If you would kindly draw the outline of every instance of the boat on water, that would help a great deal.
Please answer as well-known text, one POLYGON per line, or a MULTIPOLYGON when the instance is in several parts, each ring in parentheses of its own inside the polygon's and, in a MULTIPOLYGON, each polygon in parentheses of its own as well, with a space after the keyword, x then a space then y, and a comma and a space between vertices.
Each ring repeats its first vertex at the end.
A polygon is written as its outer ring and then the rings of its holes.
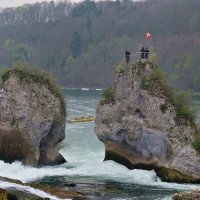
POLYGON ((92 115, 83 115, 79 116, 74 116, 70 119, 66 121, 70 123, 79 122, 88 122, 96 120, 94 119, 96 118, 92 115))

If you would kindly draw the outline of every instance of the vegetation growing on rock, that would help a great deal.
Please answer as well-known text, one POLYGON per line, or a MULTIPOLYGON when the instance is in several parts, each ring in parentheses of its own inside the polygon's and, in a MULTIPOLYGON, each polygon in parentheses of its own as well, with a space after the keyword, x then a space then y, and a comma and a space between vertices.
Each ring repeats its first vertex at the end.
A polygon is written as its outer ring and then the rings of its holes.
MULTIPOLYGON (((141 88, 145 90, 148 90, 153 94, 157 93, 154 91, 161 89, 158 93, 162 93, 167 97, 170 102, 175 108, 177 116, 177 119, 183 119, 186 121, 190 121, 193 125, 196 117, 195 113, 192 107, 191 106, 191 101, 188 94, 185 92, 178 91, 171 87, 167 83, 164 74, 158 66, 156 66, 153 71, 153 72, 152 76, 146 77, 147 76, 142 77, 141 82, 141 88)), ((166 106, 164 105, 160 107, 160 108, 162 112, 165 112, 166 106)), ((140 66, 142 67, 144 64, 140 66)))
POLYGON ((0 199, 3 200, 7 200, 7 194, 6 190, 0 188, 0 199))
POLYGON ((173 182, 183 183, 181 182, 189 183, 199 183, 200 181, 200 179, 196 179, 190 176, 183 174, 177 170, 176 169, 172 169, 164 167, 160 168, 162 169, 155 170, 157 171, 157 175, 161 178, 162 181, 173 182))
POLYGON ((109 87, 110 88, 105 89, 102 94, 102 96, 101 105, 106 104, 110 104, 108 103, 114 104, 115 102, 115 96, 113 88, 109 87))
POLYGON ((115 73, 120 74, 122 73, 123 74, 125 70, 125 63, 123 62, 121 62, 117 64, 115 68, 115 73))
POLYGON ((49 74, 44 71, 37 68, 33 65, 30 65, 26 63, 22 62, 17 62, 9 69, 2 73, 1 78, 1 84, 3 84, 9 77, 11 73, 13 73, 17 74, 22 82, 29 82, 32 80, 36 82, 46 86, 51 92, 54 95, 60 99, 61 104, 62 108, 62 112, 66 115, 66 107, 64 97, 58 85, 49 74))
POLYGON ((196 151, 200 153, 200 131, 199 126, 197 130, 197 131, 194 142, 193 141, 193 146, 196 150, 196 151))

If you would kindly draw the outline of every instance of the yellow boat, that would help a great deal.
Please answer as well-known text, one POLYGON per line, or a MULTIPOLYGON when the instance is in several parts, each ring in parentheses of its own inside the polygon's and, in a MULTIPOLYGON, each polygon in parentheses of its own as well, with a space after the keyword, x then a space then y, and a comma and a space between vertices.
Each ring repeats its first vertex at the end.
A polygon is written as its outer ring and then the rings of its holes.
POLYGON ((95 117, 91 115, 85 115, 81 116, 75 116, 68 120, 66 121, 71 123, 78 122, 85 122, 94 121, 95 119, 95 117))

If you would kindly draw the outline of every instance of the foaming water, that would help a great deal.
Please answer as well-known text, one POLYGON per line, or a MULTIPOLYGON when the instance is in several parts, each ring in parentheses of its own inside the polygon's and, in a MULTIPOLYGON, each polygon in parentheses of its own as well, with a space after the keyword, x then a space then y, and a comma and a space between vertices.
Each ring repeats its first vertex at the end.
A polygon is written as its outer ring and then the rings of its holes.
POLYGON ((62 165, 58 167, 51 167, 35 168, 24 166, 19 162, 17 162, 10 164, 4 163, 2 160, 0 163, 0 176, 7 176, 5 177, 21 180, 22 182, 26 182, 52 176, 65 176, 72 177, 76 176, 87 177, 93 177, 99 182, 111 181, 123 183, 136 184, 152 186, 156 186, 162 188, 174 189, 183 190, 189 190, 196 189, 200 186, 189 184, 184 184, 168 183, 162 182, 157 178, 156 173, 152 170, 153 171, 140 170, 136 169, 134 170, 130 170, 123 166, 112 161, 100 162, 89 162, 85 163, 83 162, 71 163, 67 163, 62 165))
POLYGON ((11 164, 5 163, 2 161, 0 161, 0 176, 6 177, 19 180, 23 182, 26 182, 36 180, 42 178, 46 176, 50 176, 59 175, 57 176, 65 175, 66 173, 64 168, 60 167, 53 168, 53 167, 34 168, 32 167, 22 165, 20 162, 15 162, 11 164))
MULTIPOLYGON (((117 183, 115 187, 120 191, 111 193, 109 197, 104 199, 121 200, 137 199, 140 200, 167 200, 172 199, 172 194, 178 191, 197 189, 200 185, 188 184, 164 183, 156 175, 155 171, 137 170, 139 169, 130 170, 123 166, 112 161, 103 162, 104 156, 104 146, 98 139, 94 131, 95 126, 94 122, 88 122, 86 123, 72 123, 66 124, 66 137, 62 144, 61 154, 63 155, 68 162, 62 165, 51 167, 34 168, 22 165, 20 162, 9 164, 0 161, 0 176, 16 179, 26 182, 44 179, 50 177, 57 182, 60 180, 55 177, 62 177, 61 180, 76 180, 98 184, 117 183)), ((96 111, 96 106, 99 100, 101 93, 100 91, 93 90, 87 91, 75 89, 77 90, 64 90, 67 96, 68 108, 68 117, 89 113, 95 115, 96 111)))
MULTIPOLYGON (((43 198, 48 198, 52 200, 60 200, 60 199, 54 196, 48 194, 38 189, 35 189, 29 186, 26 186, 13 183, 6 182, 0 181, 0 188, 6 189, 13 188, 14 188, 20 191, 24 191, 35 195, 43 198)), ((69 199, 64 199, 67 200, 71 200, 69 199)))

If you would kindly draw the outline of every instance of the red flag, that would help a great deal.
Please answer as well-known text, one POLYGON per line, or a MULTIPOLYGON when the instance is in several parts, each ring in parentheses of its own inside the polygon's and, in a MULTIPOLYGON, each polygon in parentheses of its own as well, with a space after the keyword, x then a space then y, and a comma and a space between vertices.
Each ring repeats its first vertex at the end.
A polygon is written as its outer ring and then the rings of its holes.
POLYGON ((149 31, 146 31, 146 40, 151 40, 152 38, 151 33, 150 35, 149 31))

